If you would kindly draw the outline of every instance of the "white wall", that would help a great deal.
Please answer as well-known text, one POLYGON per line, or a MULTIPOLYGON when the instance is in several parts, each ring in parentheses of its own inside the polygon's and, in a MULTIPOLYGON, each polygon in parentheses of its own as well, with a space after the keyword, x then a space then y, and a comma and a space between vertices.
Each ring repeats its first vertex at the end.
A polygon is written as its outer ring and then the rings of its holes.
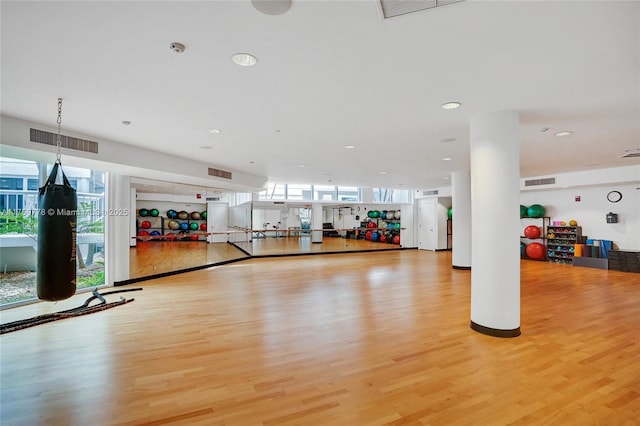
POLYGON ((582 233, 592 239, 612 240, 619 249, 633 249, 640 250, 640 190, 636 189, 639 184, 618 184, 562 189, 530 191, 521 192, 520 200, 522 205, 540 204, 546 207, 546 215, 553 220, 568 222, 574 218, 582 228, 582 233), (612 190, 620 191, 624 196, 619 203, 611 203, 607 201, 606 194, 612 190), (619 224, 606 224, 606 215, 609 211, 618 214, 619 224), (580 196, 580 201, 576 201, 576 196, 580 196))

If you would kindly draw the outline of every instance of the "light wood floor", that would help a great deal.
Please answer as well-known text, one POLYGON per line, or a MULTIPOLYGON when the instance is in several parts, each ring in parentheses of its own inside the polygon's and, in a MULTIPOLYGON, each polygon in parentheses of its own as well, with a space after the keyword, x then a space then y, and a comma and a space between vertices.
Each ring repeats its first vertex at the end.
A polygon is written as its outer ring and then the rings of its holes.
POLYGON ((167 242, 163 241, 154 241, 138 242, 136 247, 131 248, 130 255, 130 278, 137 278, 144 277, 218 263, 223 261, 251 257, 245 253, 255 256, 271 256, 301 254, 308 254, 398 249, 398 245, 387 244, 363 240, 358 240, 334 237, 324 237, 322 243, 312 243, 310 236, 296 237, 260 238, 247 242, 239 242, 235 243, 241 250, 230 244, 224 243, 208 244, 204 242, 184 241, 167 242))
MULTIPOLYGON (((135 302, 91 315, 63 320, 0 336, 1 358, 1 424, 10 425, 444 425, 637 425, 640 403, 640 275, 532 261, 522 261, 522 336, 508 340, 486 336, 469 330, 470 272, 451 269, 451 253, 406 250, 381 252, 250 260, 145 282, 143 291, 128 294, 135 302)), ((85 298, 77 296, 59 304, 39 303, 0 312, 3 321, 78 305, 85 298)))

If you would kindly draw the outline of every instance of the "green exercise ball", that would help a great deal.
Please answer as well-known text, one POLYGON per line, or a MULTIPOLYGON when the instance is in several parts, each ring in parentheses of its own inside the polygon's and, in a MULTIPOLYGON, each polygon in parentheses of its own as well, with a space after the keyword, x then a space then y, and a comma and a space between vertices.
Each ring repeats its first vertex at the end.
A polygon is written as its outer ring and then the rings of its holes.
POLYGON ((452 219, 452 208, 449 208, 447 214, 448 219, 452 219))
POLYGON ((520 205, 520 217, 522 218, 527 217, 528 213, 528 208, 526 206, 522 205, 520 205))
POLYGON ((544 217, 545 213, 545 209, 542 205, 538 204, 533 204, 528 208, 527 213, 529 217, 535 218, 539 218, 544 217))

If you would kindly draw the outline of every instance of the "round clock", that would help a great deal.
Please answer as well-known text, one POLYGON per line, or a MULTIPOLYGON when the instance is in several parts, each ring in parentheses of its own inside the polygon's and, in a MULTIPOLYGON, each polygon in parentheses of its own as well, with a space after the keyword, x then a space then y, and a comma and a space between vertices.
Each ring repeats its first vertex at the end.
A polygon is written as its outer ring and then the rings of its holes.
POLYGON ((622 198, 622 196, 621 192, 617 191, 610 191, 607 195, 607 200, 610 202, 615 203, 619 202, 622 198))

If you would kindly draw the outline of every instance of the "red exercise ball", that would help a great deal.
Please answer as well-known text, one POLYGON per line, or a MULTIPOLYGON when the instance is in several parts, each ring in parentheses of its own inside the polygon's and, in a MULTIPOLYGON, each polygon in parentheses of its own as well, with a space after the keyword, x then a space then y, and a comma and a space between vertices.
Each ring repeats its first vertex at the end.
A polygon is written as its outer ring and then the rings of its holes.
POLYGON ((199 235, 191 235, 189 236, 190 240, 195 241, 197 241, 199 237, 197 236, 199 235))
POLYGON ((399 245, 400 243, 400 237, 401 236, 398 235, 394 236, 393 241, 394 244, 399 245))
POLYGON ((145 231, 139 231, 138 234, 138 236, 149 236, 149 232, 145 231))
POLYGON ((377 226, 375 222, 369 222, 367 225, 368 228, 377 228, 377 226))
POLYGON ((541 234, 540 228, 536 226, 532 225, 530 225, 524 228, 524 235, 526 238, 533 239, 539 238, 541 234))
POLYGON ((385 243, 387 242, 387 236, 385 234, 381 234, 383 235, 380 235, 379 240, 380 242, 385 243))
POLYGON ((200 230, 202 231, 206 231, 207 229, 207 225, 204 223, 200 225, 200 230))
POLYGON ((151 227, 151 223, 148 221, 144 221, 141 223, 141 227, 145 229, 147 229, 151 227))
POLYGON ((370 241, 372 237, 372 231, 367 231, 365 235, 365 239, 370 241))
POLYGON ((540 260, 544 259, 545 255, 545 248, 542 244, 534 242, 526 246, 526 253, 529 258, 533 259, 540 260))

